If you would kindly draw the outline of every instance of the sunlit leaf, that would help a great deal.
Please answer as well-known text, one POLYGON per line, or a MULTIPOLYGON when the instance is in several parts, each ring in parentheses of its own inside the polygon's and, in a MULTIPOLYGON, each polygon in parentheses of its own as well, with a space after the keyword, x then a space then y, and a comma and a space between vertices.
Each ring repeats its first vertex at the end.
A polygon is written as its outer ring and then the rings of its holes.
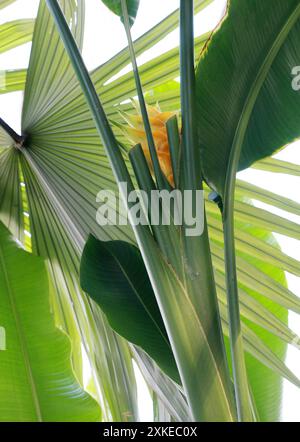
POLYGON ((5 23, 0 25, 0 53, 7 51, 25 43, 31 41, 35 21, 32 19, 22 19, 14 21, 5 23))
POLYGON ((0 321, 3 340, 0 353, 0 421, 29 421, 33 422, 46 421, 95 421, 100 420, 100 412, 98 404, 82 390, 73 373, 70 360, 71 345, 67 337, 55 327, 54 319, 50 312, 49 296, 53 287, 49 283, 45 265, 42 259, 31 255, 19 248, 9 234, 6 228, 0 223, 0 286, 1 296, 0 321))

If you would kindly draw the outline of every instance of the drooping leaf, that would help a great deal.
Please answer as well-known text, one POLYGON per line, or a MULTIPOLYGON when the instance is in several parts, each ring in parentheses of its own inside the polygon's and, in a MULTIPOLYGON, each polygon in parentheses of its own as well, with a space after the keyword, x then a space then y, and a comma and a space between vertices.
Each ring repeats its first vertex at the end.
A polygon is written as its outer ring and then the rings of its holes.
POLYGON ((71 347, 68 338, 55 327, 54 319, 50 311, 49 297, 52 287, 49 283, 45 265, 42 259, 29 254, 18 247, 3 224, 0 224, 0 324, 5 333, 5 341, 0 352, 0 421, 100 421, 100 409, 95 401, 84 392, 76 380, 71 367, 70 356, 71 347))
MULTIPOLYGON (((139 5, 139 0, 126 0, 127 8, 130 22, 131 26, 133 25, 138 11, 139 5)), ((102 0, 103 3, 114 13, 120 17, 123 22, 123 15, 122 11, 121 0, 102 0)))
POLYGON ((91 235, 83 252, 81 263, 81 286, 97 303, 106 315, 110 324, 115 331, 131 342, 143 348, 171 378, 180 383, 179 375, 168 338, 146 269, 139 251, 136 247, 125 242, 120 241, 100 242, 91 235))
POLYGON ((300 6, 298 0, 267 0, 263 1, 231 0, 229 4, 228 13, 220 29, 215 32, 200 60, 197 71, 197 103, 199 143, 201 152, 203 173, 207 183, 223 195, 229 159, 234 149, 242 147, 239 165, 239 170, 249 166, 254 162, 267 156, 296 138, 300 135, 300 119, 299 115, 300 95, 292 89, 292 69, 299 64, 300 52, 299 34, 300 24, 300 6))

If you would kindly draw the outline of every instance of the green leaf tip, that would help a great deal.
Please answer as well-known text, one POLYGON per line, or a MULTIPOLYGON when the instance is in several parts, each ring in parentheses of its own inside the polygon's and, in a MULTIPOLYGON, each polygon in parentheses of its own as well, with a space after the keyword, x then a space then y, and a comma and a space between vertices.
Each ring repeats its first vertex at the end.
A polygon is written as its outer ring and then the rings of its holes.
MULTIPOLYGON (((121 0, 102 0, 102 1, 112 12, 120 17, 122 22, 123 22, 123 18, 121 0)), ((127 0, 127 6, 130 24, 131 26, 134 24, 137 14, 139 6, 139 0, 127 0)))

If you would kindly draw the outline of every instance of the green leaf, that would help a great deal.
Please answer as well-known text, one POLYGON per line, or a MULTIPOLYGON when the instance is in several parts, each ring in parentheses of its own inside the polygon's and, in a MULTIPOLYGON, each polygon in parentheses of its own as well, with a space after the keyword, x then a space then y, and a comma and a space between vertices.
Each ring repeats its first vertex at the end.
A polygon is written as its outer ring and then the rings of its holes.
POLYGON ((8 22, 0 25, 0 54, 11 49, 28 42, 31 41, 35 20, 31 19, 21 19, 14 21, 8 22))
POLYGON ((300 165, 280 160, 279 160, 275 158, 268 158, 263 160, 262 160, 253 164, 253 168, 255 169, 262 170, 270 172, 279 173, 285 174, 293 176, 300 176, 300 165))
POLYGON ((249 183, 238 180, 237 187, 236 191, 237 195, 247 197, 252 199, 257 200, 298 216, 300 216, 300 204, 290 199, 280 195, 274 193, 249 183))
POLYGON ((27 70, 25 69, 21 69, 19 70, 5 70, 1 72, 1 81, 0 94, 4 94, 6 93, 24 90, 26 78, 27 70))
POLYGON ((201 57, 197 71, 198 128, 203 174, 209 185, 223 195, 230 156, 236 148, 241 150, 238 167, 240 169, 247 167, 255 161, 268 156, 300 135, 300 119, 299 115, 300 95, 292 89, 292 67, 299 65, 300 51, 299 35, 300 23, 300 6, 298 0, 267 0, 263 1, 231 0, 227 16, 219 30, 215 33, 201 57), (242 63, 243 69, 236 69, 242 63))
MULTIPOLYGON (((128 12, 131 27, 133 25, 138 11, 139 5, 139 0, 126 0, 126 1, 128 12)), ((121 0, 102 0, 103 3, 115 14, 119 16, 122 20, 123 22, 123 16, 122 11, 121 0)))
POLYGON ((106 315, 111 326, 116 332, 131 342, 143 348, 171 378, 180 384, 180 379, 169 341, 142 258, 137 248, 125 242, 119 241, 102 242, 90 236, 83 252, 81 263, 81 286, 97 303, 106 315))
POLYGON ((24 238, 24 218, 22 208, 22 201, 21 188, 20 184, 21 180, 19 172, 18 159, 15 148, 5 149, 0 154, 0 187, 2 190, 0 194, 0 219, 13 234, 16 239, 20 240, 23 244, 24 238))
POLYGON ((45 265, 42 259, 29 254, 18 247, 4 226, 0 223, 0 324, 5 333, 5 341, 0 353, 0 421, 100 421, 100 410, 95 401, 84 392, 76 380, 71 367, 70 358, 71 347, 68 338, 55 327, 54 319, 50 312, 49 295, 53 288, 49 283, 45 265))

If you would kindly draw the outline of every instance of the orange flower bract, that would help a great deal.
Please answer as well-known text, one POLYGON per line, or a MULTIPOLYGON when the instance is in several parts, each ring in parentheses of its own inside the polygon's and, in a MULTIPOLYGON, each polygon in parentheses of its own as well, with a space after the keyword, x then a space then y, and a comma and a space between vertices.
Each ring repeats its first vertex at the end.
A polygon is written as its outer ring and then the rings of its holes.
MULTIPOLYGON (((174 187, 174 181, 168 137, 167 133, 166 122, 176 113, 170 112, 161 112, 157 106, 148 106, 148 113, 153 135, 157 153, 161 169, 170 184, 174 187)), ((126 134, 131 142, 134 144, 141 144, 145 156, 148 164, 153 173, 152 163, 145 130, 142 117, 140 114, 136 115, 126 114, 126 120, 129 125, 125 129, 126 134)))

